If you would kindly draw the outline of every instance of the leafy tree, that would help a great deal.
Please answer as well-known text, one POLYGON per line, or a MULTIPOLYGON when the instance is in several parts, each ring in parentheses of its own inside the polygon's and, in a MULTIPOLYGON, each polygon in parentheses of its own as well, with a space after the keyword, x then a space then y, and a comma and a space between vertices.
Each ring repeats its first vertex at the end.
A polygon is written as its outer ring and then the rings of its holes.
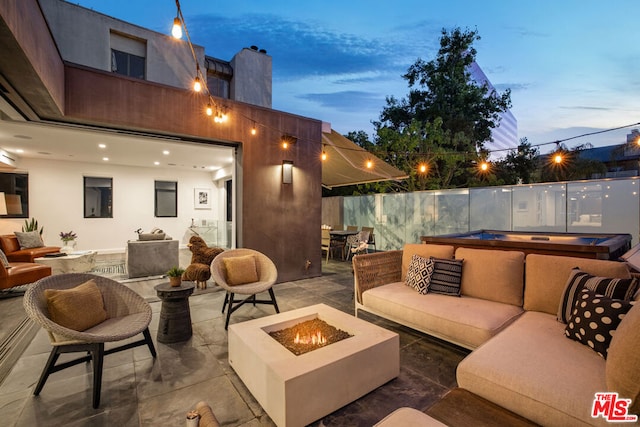
POLYGON ((565 181, 587 179, 591 179, 592 175, 598 173, 606 173, 607 169, 605 165, 599 161, 585 158, 580 156, 581 152, 586 149, 592 148, 592 144, 588 143, 579 145, 571 149, 567 148, 564 144, 560 144, 555 152, 543 157, 540 170, 541 182, 556 181, 565 181), (554 161, 557 155, 561 156, 561 162, 554 161))
POLYGON ((522 138, 518 146, 517 151, 508 153, 503 160, 496 162, 496 174, 502 180, 504 184, 528 184, 533 182, 535 173, 538 167, 539 155, 539 151, 537 147, 532 147, 526 138, 522 138))
MULTIPOLYGON (((471 75, 470 67, 475 61, 476 51, 472 43, 480 38, 476 31, 463 31, 457 28, 449 32, 443 28, 438 54, 434 60, 427 62, 419 59, 411 66, 403 77, 409 84, 409 93, 406 98, 398 100, 394 97, 387 97, 387 103, 374 125, 376 132, 376 145, 378 150, 399 153, 388 155, 386 160, 411 175, 416 167, 411 157, 402 153, 417 153, 426 156, 433 155, 438 180, 433 181, 442 188, 467 185, 472 174, 471 168, 478 159, 478 151, 491 141, 491 130, 499 124, 499 114, 507 110, 511 105, 509 89, 501 95, 490 89, 488 85, 475 82, 471 75), (431 152, 421 151, 428 146, 431 152), (416 132, 418 124, 422 131, 416 132), (419 143, 419 137, 426 140, 419 143)), ((414 187, 416 183, 409 183, 408 188, 414 187)))

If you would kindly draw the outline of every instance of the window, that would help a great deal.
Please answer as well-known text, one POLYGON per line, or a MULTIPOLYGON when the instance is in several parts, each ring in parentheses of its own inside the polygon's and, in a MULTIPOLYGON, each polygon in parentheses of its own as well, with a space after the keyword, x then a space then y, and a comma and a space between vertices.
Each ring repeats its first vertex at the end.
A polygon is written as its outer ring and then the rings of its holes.
POLYGON ((3 218, 29 218, 28 193, 28 174, 12 173, 0 173, 0 192, 4 193, 7 211, 7 215, 3 215, 3 218))
POLYGON ((146 75, 146 41, 112 31, 110 34, 111 58, 111 71, 123 75, 141 79, 145 79, 146 75))
POLYGON ((177 217, 177 182, 169 181, 155 181, 155 217, 177 217))
POLYGON ((145 79, 145 58, 124 52, 112 49, 112 63, 111 65, 112 71, 118 74, 141 79, 145 79))
POLYGON ((113 200, 112 189, 112 178, 90 177, 84 177, 84 218, 113 218, 113 208, 112 204, 113 200))

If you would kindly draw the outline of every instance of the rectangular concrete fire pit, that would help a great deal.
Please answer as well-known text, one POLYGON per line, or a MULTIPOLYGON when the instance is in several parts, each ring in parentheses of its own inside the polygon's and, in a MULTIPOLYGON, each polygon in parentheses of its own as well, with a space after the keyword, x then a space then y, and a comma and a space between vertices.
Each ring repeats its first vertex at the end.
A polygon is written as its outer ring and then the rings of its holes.
POLYGON ((399 372, 399 335, 323 304, 319 304, 229 326, 228 342, 229 362, 238 375, 277 426, 304 426, 327 415, 353 401, 398 376, 399 372), (339 329, 346 331, 353 336, 327 346, 296 356, 270 336, 269 332, 280 330, 313 318, 318 318, 339 329))

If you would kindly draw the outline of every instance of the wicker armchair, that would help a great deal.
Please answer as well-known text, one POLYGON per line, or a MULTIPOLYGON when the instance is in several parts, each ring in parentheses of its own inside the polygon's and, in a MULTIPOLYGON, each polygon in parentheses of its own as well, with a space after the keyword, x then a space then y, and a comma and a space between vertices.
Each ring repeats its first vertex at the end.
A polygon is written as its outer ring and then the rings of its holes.
POLYGON ((275 283, 277 279, 277 270, 275 264, 265 255, 257 251, 249 249, 234 249, 225 251, 218 255, 213 261, 211 265, 211 269, 212 277, 216 284, 226 290, 226 294, 222 310, 223 314, 228 307, 225 324, 225 330, 227 330, 231 314, 243 305, 248 302, 255 304, 266 304, 274 306, 276 313, 280 313, 272 287, 275 283), (248 255, 254 255, 258 274, 258 281, 250 283, 237 285, 232 285, 228 283, 224 259, 230 257, 238 257, 248 255), (268 290, 271 300, 257 300, 255 295, 268 290), (236 300, 234 299, 235 294, 248 295, 246 299, 236 300))
POLYGON ((99 407, 102 374, 103 356, 138 346, 147 345, 153 357, 157 355, 148 328, 152 315, 150 305, 138 294, 127 287, 113 280, 91 274, 77 273, 54 275, 42 279, 27 289, 23 301, 24 307, 29 317, 47 331, 53 348, 34 392, 38 396, 50 374, 80 363, 93 361, 93 408, 99 407), (51 320, 44 291, 48 289, 60 290, 73 288, 92 279, 95 281, 102 296, 107 319, 101 323, 81 332, 64 327, 51 320), (124 340, 141 333, 145 337, 140 340, 105 350, 104 343, 124 340), (57 360, 62 353, 85 352, 87 356, 56 365, 57 360))

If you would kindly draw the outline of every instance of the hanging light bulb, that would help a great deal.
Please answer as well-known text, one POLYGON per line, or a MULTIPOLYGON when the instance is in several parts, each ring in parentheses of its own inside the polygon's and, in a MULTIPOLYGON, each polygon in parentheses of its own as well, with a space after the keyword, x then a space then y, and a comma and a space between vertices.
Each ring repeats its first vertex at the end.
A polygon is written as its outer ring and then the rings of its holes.
POLYGON ((371 169, 373 166, 373 162, 370 158, 368 161, 367 159, 366 165, 367 169, 371 169))
POLYGON ((200 92, 202 89, 202 85, 199 76, 196 76, 194 81, 193 90, 196 92, 200 92))
POLYGON ((255 124, 255 122, 254 122, 251 129, 251 135, 256 135, 257 131, 255 124))
POLYGON ((213 111, 212 107, 210 103, 208 103, 206 109, 206 113, 208 116, 212 116, 213 112, 213 111))
POLYGON ((561 164, 563 161, 563 156, 559 153, 555 155, 553 159, 556 164, 561 164))
POLYGON ((171 33, 172 33, 172 36, 176 39, 181 39, 182 37, 182 23, 179 17, 177 15, 175 19, 174 17, 174 21, 171 33))
POLYGON ((487 162, 485 161, 483 161, 480 165, 480 170, 484 172, 488 170, 489 166, 487 162))
POLYGON ((323 149, 321 156, 322 161, 326 161, 327 159, 327 154, 323 149))
POLYGON ((221 112, 223 113, 220 113, 220 122, 226 122, 228 118, 227 114, 225 112, 221 112))
POLYGON ((420 164, 418 169, 420 173, 426 173, 428 169, 427 165, 423 163, 421 164, 420 164))
POLYGON ((285 139, 284 141, 283 139, 282 144, 283 149, 288 149, 288 145, 289 146, 287 141, 285 139))

